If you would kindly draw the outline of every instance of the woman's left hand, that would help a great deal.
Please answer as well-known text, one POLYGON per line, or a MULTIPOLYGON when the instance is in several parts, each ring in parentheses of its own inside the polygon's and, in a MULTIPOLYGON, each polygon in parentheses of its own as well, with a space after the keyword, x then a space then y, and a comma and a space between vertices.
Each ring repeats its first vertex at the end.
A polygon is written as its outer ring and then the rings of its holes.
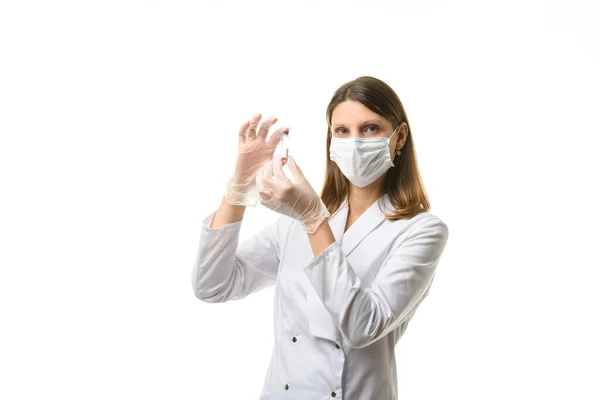
POLYGON ((314 234, 317 229, 330 215, 325 205, 304 176, 292 156, 288 157, 287 164, 292 174, 294 183, 283 173, 282 158, 277 156, 272 160, 265 164, 257 174, 257 184, 259 192, 259 200, 261 204, 281 214, 286 215, 299 221, 307 233, 314 234))

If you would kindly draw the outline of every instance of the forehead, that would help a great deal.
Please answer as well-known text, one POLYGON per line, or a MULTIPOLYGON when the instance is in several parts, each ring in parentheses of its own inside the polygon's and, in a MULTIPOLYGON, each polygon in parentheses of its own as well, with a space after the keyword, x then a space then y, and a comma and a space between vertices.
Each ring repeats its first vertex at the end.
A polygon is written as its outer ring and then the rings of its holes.
POLYGON ((360 124, 367 120, 378 120, 383 122, 384 118, 369 109, 360 102, 352 100, 347 100, 337 105, 332 112, 331 121, 332 125, 337 124, 351 125, 356 124, 360 124))

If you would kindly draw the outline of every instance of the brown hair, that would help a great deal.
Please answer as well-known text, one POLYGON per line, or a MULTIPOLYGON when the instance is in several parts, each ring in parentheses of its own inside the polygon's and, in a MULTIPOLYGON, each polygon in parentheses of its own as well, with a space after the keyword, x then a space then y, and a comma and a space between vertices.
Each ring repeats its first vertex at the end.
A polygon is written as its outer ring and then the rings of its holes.
POLYGON ((342 204, 349 192, 349 181, 341 172, 337 164, 330 159, 329 152, 332 135, 330 127, 332 113, 335 107, 342 102, 348 100, 358 101, 371 110, 388 120, 395 127, 403 122, 407 123, 408 135, 400 155, 395 155, 393 161, 395 167, 389 169, 386 173, 382 195, 388 192, 395 211, 385 217, 390 220, 409 219, 418 214, 430 210, 430 204, 417 165, 417 161, 410 126, 403 105, 394 90, 384 82, 376 78, 368 76, 363 76, 344 84, 336 90, 326 110, 326 116, 328 128, 326 146, 326 175, 322 191, 321 198, 332 215, 342 204))

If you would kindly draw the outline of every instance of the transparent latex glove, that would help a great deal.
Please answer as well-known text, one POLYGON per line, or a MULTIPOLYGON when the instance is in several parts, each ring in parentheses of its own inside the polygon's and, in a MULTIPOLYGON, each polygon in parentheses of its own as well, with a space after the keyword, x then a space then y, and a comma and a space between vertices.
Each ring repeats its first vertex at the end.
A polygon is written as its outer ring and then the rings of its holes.
POLYGON ((257 202, 256 175, 257 171, 267 162, 272 159, 274 151, 281 140, 282 135, 284 131, 289 130, 289 127, 282 127, 275 131, 267 142, 267 136, 272 125, 277 121, 277 117, 270 117, 263 122, 257 131, 257 126, 261 119, 261 114, 257 114, 250 120, 245 122, 241 127, 238 134, 238 153, 236 162, 235 173, 227 182, 225 197, 230 204, 237 205, 255 206, 257 202))
POLYGON ((330 214, 320 197, 314 190, 301 171, 292 156, 288 156, 287 165, 292 175, 293 181, 288 178, 283 171, 282 158, 277 156, 271 161, 265 164, 257 176, 257 183, 259 194, 259 200, 262 205, 281 214, 286 215, 299 221, 307 233, 313 234, 322 223, 329 218, 330 214))

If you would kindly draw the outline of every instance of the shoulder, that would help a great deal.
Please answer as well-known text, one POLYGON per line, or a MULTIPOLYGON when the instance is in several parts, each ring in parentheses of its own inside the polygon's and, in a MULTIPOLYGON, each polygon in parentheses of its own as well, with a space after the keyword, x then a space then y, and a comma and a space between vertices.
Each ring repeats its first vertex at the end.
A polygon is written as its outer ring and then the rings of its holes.
MULTIPOLYGON (((405 236, 405 234, 413 232, 434 230, 440 231, 446 235, 448 232, 448 226, 439 216, 429 211, 422 211, 410 218, 406 218, 395 220, 387 220, 388 224, 387 225, 399 235, 405 236)), ((381 212, 385 214, 390 214, 396 211, 389 195, 387 193, 381 197, 381 212)))
POLYGON ((419 214, 424 214, 406 236, 406 243, 411 243, 415 248, 420 249, 428 254, 428 256, 440 257, 447 243, 449 234, 448 226, 440 217, 429 212, 423 212, 419 214))
MULTIPOLYGON (((429 212, 422 212, 412 218, 408 219, 408 225, 396 237, 392 246, 390 256, 396 255, 416 257, 420 259, 429 261, 439 259, 447 243, 449 230, 447 225, 440 217, 429 212)), ((404 220, 393 221, 396 223, 404 220)))
POLYGON ((417 223, 415 225, 415 229, 428 230, 434 230, 441 231, 447 235, 448 231, 448 227, 446 223, 442 219, 442 218, 430 212, 422 212, 416 216, 420 216, 417 223))
POLYGON ((409 219, 403 219, 392 221, 388 221, 396 234, 404 239, 418 235, 427 235, 433 233, 445 239, 448 237, 449 231, 448 226, 442 218, 435 214, 423 211, 409 219))

